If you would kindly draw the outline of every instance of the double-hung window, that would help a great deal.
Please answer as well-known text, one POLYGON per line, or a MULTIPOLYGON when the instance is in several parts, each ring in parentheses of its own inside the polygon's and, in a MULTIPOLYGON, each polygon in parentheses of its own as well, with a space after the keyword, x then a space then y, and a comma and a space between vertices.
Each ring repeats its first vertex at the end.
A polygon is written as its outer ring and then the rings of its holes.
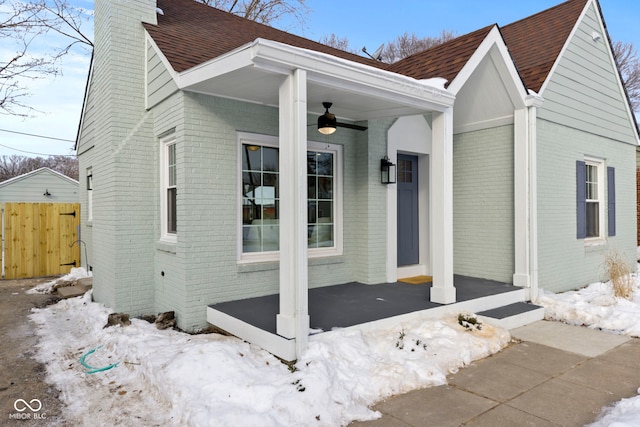
POLYGON ((615 171, 613 167, 605 168, 603 160, 589 158, 582 161, 576 161, 577 193, 577 237, 588 242, 603 241, 606 235, 614 236, 616 232, 615 191, 615 171), (605 229, 605 215, 607 220, 605 229), (606 202, 605 199, 605 188, 606 190, 606 202))
POLYGON ((161 239, 175 242, 177 231, 177 193, 176 142, 174 136, 170 136, 161 141, 161 217, 161 239))
MULTIPOLYGON (((240 178, 239 176, 240 200, 239 260, 248 262, 277 260, 279 256, 280 220, 280 194, 279 183, 286 178, 280 175, 278 138, 251 134, 239 134, 240 178)), ((341 203, 341 160, 342 147, 337 145, 308 142, 307 157, 307 240, 310 257, 334 255, 342 252, 341 203)))
POLYGON ((602 186, 599 179, 602 174, 599 169, 601 169, 601 165, 593 162, 586 162, 585 169, 585 193, 586 215, 586 238, 599 238, 601 235, 601 229, 602 209, 603 205, 601 195, 601 191, 602 186))

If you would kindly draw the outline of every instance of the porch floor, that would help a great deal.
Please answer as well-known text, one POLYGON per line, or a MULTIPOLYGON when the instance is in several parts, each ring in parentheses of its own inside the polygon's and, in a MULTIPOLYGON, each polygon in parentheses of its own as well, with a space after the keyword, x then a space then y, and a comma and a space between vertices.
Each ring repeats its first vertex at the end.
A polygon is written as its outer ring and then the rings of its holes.
MULTIPOLYGON (((372 285, 353 282, 345 284, 309 289, 308 303, 311 328, 326 331, 336 328, 342 328, 362 324, 413 312, 435 308, 443 305, 430 302, 431 283, 417 285, 400 282, 372 285)), ((210 305, 209 307, 268 332, 276 334, 276 316, 279 311, 279 294, 264 296, 210 305)), ((467 301, 521 289, 509 284, 488 280, 455 275, 454 280, 457 302, 467 301)))

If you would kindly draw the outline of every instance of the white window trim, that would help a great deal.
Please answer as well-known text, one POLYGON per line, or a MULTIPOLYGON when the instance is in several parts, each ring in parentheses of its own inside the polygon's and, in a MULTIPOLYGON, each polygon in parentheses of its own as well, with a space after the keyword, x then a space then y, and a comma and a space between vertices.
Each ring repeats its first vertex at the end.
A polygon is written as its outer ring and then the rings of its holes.
MULTIPOLYGON (((334 207, 335 211, 334 230, 334 247, 312 248, 308 249, 308 258, 318 258, 343 255, 343 186, 344 182, 343 171, 343 149, 342 145, 307 141, 307 150, 335 153, 334 178, 334 207)), ((242 194, 241 190, 242 184, 242 147, 245 143, 278 148, 280 143, 278 137, 242 132, 238 132, 237 137, 237 243, 237 263, 242 264, 279 261, 279 251, 243 253, 242 194)))
MULTIPOLYGON (((584 239, 585 246, 592 246, 604 244, 606 242, 605 217, 605 190, 604 192, 605 184, 605 179, 606 170, 603 159, 585 157, 584 161, 586 166, 595 166, 597 169, 597 189, 598 211, 598 219, 599 223, 598 225, 599 235, 595 237, 588 237, 584 239)), ((588 200, 595 200, 593 199, 585 199, 588 200)))
POLYGON ((92 223, 93 219, 93 181, 92 168, 87 168, 86 172, 87 184, 87 221, 92 223))
POLYGON ((177 243, 177 233, 169 233, 167 225, 167 188, 169 180, 168 171, 168 147, 177 142, 174 134, 160 139, 160 222, 160 240, 164 242, 173 243, 177 243))

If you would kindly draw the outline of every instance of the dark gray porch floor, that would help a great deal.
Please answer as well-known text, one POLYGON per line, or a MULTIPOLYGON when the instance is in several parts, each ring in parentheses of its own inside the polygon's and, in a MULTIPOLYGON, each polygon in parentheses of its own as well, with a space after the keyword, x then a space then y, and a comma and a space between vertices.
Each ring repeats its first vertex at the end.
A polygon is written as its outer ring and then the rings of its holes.
MULTIPOLYGON (((430 292, 431 284, 414 285, 401 282, 370 285, 352 282, 339 285, 310 289, 308 294, 310 323, 311 328, 327 331, 337 327, 347 327, 408 313, 437 307, 442 305, 430 302, 430 292)), ((276 334, 276 316, 279 310, 279 294, 265 296, 216 304, 208 306, 214 309, 236 318, 264 330, 276 334)), ((499 282, 456 275, 454 281, 458 302, 471 300, 520 289, 512 285, 499 282)))

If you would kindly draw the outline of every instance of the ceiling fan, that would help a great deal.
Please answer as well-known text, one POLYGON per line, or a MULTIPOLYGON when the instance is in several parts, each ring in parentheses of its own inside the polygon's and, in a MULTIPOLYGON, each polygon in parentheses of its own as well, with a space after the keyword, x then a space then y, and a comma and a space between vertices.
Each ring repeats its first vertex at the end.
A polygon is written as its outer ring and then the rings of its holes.
POLYGON ((317 125, 319 132, 325 135, 329 135, 335 132, 337 127, 341 127, 363 131, 369 129, 366 127, 352 124, 342 123, 337 122, 335 115, 329 112, 329 108, 331 108, 332 104, 331 102, 323 102, 322 104, 325 109, 325 113, 318 117, 317 125))

